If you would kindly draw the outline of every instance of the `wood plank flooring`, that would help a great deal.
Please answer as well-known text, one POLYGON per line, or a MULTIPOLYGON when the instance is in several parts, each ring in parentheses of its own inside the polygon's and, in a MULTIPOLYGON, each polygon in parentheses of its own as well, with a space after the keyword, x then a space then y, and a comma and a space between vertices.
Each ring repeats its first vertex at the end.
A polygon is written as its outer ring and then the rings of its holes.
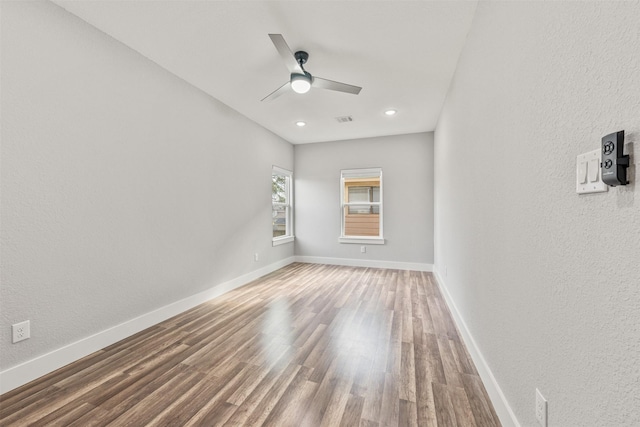
POLYGON ((500 426, 498 419, 431 273, 295 263, 86 357, 0 397, 0 426, 259 426, 500 426))

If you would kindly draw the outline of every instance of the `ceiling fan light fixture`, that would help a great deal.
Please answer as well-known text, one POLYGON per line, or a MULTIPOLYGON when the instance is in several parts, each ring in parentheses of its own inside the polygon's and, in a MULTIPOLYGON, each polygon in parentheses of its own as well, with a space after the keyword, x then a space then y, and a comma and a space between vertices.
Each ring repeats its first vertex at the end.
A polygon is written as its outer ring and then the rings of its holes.
POLYGON ((265 97, 260 101, 271 101, 278 97, 290 89, 295 92, 301 94, 307 93, 311 88, 328 90, 357 95, 359 94, 362 88, 357 86, 347 84, 318 77, 314 77, 304 69, 304 64, 306 64, 309 58, 309 54, 305 51, 297 51, 293 53, 281 34, 268 34, 271 40, 284 62, 290 74, 290 78, 289 82, 285 82, 282 86, 265 97))
POLYGON ((310 74, 306 73, 307 74, 292 74, 291 76, 290 85, 294 92, 301 94, 307 93, 311 87, 312 79, 310 74))

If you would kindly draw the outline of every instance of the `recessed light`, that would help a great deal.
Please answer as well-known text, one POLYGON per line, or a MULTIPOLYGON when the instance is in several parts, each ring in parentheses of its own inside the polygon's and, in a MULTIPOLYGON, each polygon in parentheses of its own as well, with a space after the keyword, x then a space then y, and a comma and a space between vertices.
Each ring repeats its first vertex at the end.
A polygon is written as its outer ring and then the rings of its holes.
POLYGON ((389 109, 384 112, 386 116, 392 116, 396 114, 397 112, 397 110, 393 109, 389 109))
POLYGON ((302 121, 298 121, 295 123, 298 127, 302 127, 306 125, 306 122, 302 121))

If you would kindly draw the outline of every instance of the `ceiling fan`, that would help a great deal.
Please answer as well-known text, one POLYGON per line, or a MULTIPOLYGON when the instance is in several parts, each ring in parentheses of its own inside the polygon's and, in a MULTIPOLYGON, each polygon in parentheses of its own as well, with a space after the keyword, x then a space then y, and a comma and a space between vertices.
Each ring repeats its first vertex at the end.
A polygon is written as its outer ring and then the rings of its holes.
POLYGON ((351 85, 313 76, 304 69, 304 65, 307 61, 309 57, 309 53, 302 51, 292 52, 281 34, 268 34, 290 72, 290 80, 260 101, 270 101, 278 97, 291 89, 297 93, 305 93, 309 91, 311 87, 336 91, 358 95, 361 90, 361 87, 351 85))

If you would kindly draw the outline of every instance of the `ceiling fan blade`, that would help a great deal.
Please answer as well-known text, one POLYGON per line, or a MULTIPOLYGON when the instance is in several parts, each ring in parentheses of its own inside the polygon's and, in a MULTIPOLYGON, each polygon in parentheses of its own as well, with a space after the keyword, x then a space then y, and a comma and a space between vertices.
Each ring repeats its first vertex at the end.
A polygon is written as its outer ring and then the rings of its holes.
POLYGON ((281 95, 289 90, 290 86, 290 82, 287 82, 273 92, 268 95, 260 101, 271 101, 275 99, 281 95))
POLYGON ((358 95, 362 88, 357 86, 347 84, 325 79, 313 76, 313 87, 348 93, 358 95))
POLYGON ((277 50, 284 61, 290 73, 303 73, 302 69, 298 63, 288 45, 281 34, 268 34, 277 50))

